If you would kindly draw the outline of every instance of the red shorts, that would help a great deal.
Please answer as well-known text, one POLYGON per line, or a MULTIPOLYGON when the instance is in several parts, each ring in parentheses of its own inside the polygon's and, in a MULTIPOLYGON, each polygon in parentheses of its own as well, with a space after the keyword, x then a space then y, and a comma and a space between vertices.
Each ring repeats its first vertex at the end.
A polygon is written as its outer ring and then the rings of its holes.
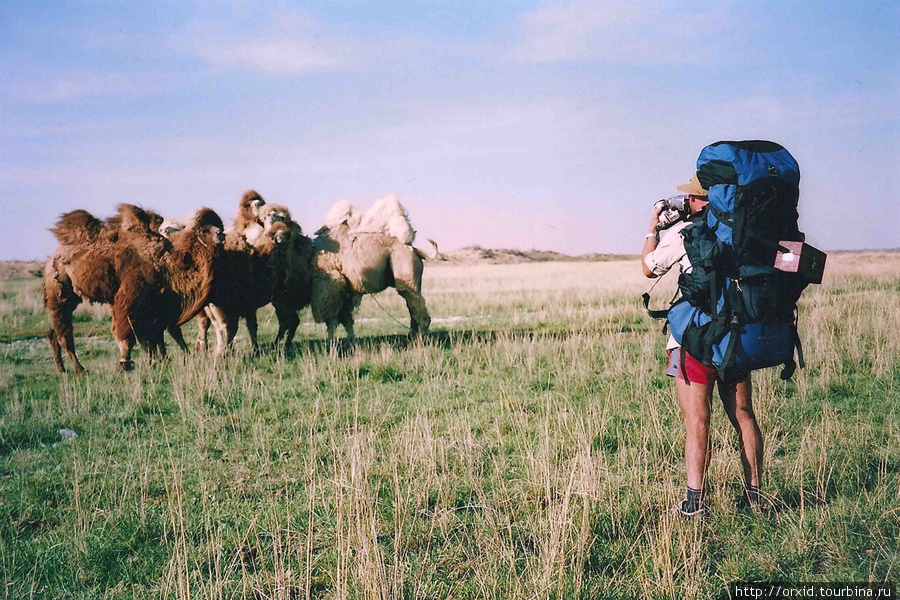
POLYGON ((680 347, 668 351, 668 363, 666 371, 666 375, 674 377, 678 379, 685 379, 685 374, 689 383, 695 382, 705 385, 713 385, 717 380, 718 376, 718 372, 716 368, 704 365, 680 347), (680 361, 682 355, 685 357, 683 372, 680 361))

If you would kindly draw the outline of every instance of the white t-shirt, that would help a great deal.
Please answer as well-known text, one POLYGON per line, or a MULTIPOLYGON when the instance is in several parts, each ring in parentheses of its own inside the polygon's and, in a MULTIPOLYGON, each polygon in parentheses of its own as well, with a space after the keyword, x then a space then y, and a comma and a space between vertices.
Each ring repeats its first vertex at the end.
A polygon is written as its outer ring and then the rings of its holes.
POLYGON ((661 276, 668 272, 675 264, 679 264, 682 272, 691 272, 691 266, 684 247, 683 239, 679 232, 691 222, 683 220, 662 232, 660 241, 656 249, 647 254, 644 261, 647 267, 657 276, 661 276))
MULTIPOLYGON (((660 241, 656 249, 646 255, 644 262, 648 269, 658 277, 663 275, 678 263, 681 272, 689 273, 692 268, 684 247, 683 238, 679 232, 691 222, 683 220, 662 232, 660 241)), ((671 334, 667 343, 666 350, 676 349, 679 345, 671 334)))

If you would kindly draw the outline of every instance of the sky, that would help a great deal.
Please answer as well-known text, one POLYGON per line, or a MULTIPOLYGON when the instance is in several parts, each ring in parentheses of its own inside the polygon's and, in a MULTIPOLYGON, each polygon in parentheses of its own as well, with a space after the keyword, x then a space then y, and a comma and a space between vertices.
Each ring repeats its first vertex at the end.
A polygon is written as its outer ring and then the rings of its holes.
POLYGON ((43 258, 56 247, 50 229, 61 213, 80 208, 108 217, 119 202, 135 203, 178 218, 201 206, 212 206, 230 223, 243 191, 256 188, 268 201, 286 204, 307 233, 317 230, 334 201, 349 198, 364 208, 389 192, 398 194, 421 237, 435 238, 443 251, 471 245, 581 253, 640 253, 652 204, 692 176, 700 149, 718 140, 769 139, 784 145, 801 164, 801 226, 811 244, 826 249, 900 248, 900 2, 882 1, 665 2, 656 0, 533 2, 446 0, 429 1, 179 2, 3 2, 0 8, 0 144, 0 260, 43 258))

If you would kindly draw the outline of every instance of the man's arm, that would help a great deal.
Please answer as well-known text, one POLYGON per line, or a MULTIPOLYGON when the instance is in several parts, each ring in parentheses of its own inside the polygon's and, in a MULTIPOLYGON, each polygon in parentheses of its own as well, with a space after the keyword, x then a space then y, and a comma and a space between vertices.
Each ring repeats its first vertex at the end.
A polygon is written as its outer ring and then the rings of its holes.
POLYGON ((645 260, 648 254, 652 252, 658 247, 659 243, 658 223, 659 219, 660 209, 654 207, 654 211, 652 217, 641 255, 641 263, 644 276, 648 278, 654 278, 659 277, 647 265, 645 260))

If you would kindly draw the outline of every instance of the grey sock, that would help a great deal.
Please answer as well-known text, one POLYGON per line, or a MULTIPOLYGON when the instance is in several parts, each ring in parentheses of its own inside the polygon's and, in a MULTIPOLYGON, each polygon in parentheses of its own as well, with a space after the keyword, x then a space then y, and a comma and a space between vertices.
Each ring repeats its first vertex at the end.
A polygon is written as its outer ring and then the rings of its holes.
POLYGON ((755 504, 760 502, 761 494, 760 488, 758 486, 748 485, 745 490, 746 497, 749 502, 755 504))
POLYGON ((687 490, 685 500, 685 510, 689 512, 693 512, 702 508, 703 496, 702 490, 697 490, 687 486, 687 490))

